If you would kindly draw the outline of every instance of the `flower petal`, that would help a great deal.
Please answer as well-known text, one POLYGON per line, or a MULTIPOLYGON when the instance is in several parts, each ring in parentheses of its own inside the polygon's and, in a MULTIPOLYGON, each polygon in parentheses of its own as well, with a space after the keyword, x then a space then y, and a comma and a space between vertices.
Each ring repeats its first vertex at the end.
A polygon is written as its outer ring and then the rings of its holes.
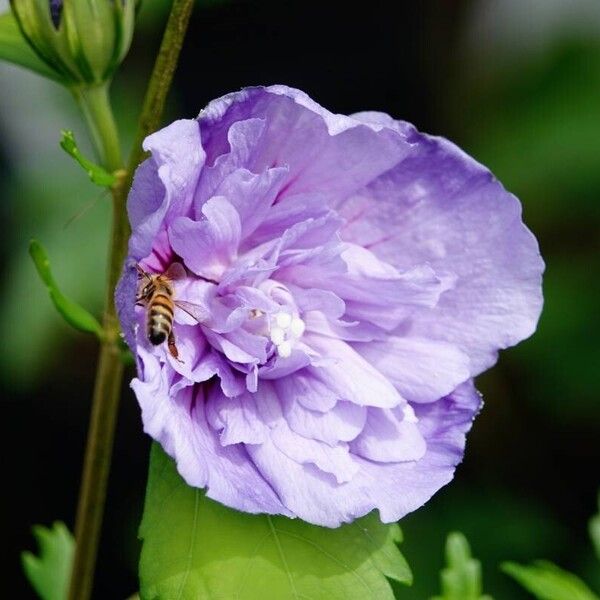
POLYGON ((404 418, 402 408, 390 409, 378 409, 370 407, 364 429, 358 437, 350 443, 352 453, 367 459, 384 463, 414 461, 421 459, 426 451, 426 443, 418 428, 417 424, 404 418))
POLYGON ((248 88, 212 101, 198 116, 209 165, 229 149, 228 132, 234 123, 249 119, 262 119, 265 127, 253 142, 253 152, 248 154, 246 167, 257 174, 267 167, 276 165, 289 167, 287 183, 281 194, 282 199, 297 193, 319 192, 329 198, 344 197, 365 185, 397 163, 410 150, 405 140, 395 133, 382 128, 364 124, 347 116, 333 114, 321 107, 302 92, 283 86, 273 86, 269 88, 248 88))
POLYGON ((420 419, 419 427, 427 443, 426 454, 418 461, 395 463, 379 463, 355 457, 361 468, 352 480, 340 485, 318 470, 301 466, 281 452, 270 439, 262 444, 248 447, 248 451, 258 469, 271 484, 285 506, 300 518, 309 522, 329 527, 336 527, 366 514, 377 507, 383 522, 394 522, 421 506, 437 491, 451 480, 456 466, 462 458, 466 434, 482 401, 470 381, 441 401, 421 406, 417 412, 420 419))
POLYGON ((434 309, 421 308, 416 311, 411 332, 416 336, 447 341, 458 347, 471 358, 471 375, 476 375, 496 361, 498 349, 508 347, 529 336, 534 330, 542 307, 541 276, 544 267, 535 238, 522 222, 520 204, 486 169, 445 139, 421 135, 406 123, 402 128, 410 132, 411 152, 393 168, 370 184, 356 196, 339 204, 337 208, 345 218, 357 210, 356 205, 360 200, 361 219, 351 220, 342 234, 344 238, 369 247, 378 257, 400 269, 407 269, 416 264, 429 264, 438 275, 450 273, 455 277, 454 285, 442 295, 434 309))
POLYGON ((403 399, 391 383, 378 371, 348 344, 343 341, 312 334, 305 336, 309 345, 329 360, 318 367, 312 366, 308 368, 311 375, 326 385, 338 399, 346 400, 364 406, 376 406, 386 408, 391 408, 402 403, 403 399))
POLYGON ((169 239, 172 247, 183 260, 187 267, 199 276, 218 281, 226 269, 236 259, 241 235, 241 225, 238 213, 229 201, 223 197, 213 197, 204 204, 202 211, 206 219, 197 222, 187 217, 177 218, 169 228, 169 239))
POLYGON ((413 402, 433 402, 445 396, 470 377, 470 362, 468 356, 455 346, 446 342, 434 341, 423 338, 407 336, 406 337, 390 336, 386 340, 354 345, 355 349, 393 383, 402 396, 413 402))
POLYGON ((357 437, 363 429, 366 421, 367 408, 347 401, 339 401, 327 412, 317 411, 308 409, 295 399, 286 394, 279 393, 285 417, 291 429, 296 433, 304 437, 321 441, 331 446, 335 446, 339 441, 348 442, 357 437))

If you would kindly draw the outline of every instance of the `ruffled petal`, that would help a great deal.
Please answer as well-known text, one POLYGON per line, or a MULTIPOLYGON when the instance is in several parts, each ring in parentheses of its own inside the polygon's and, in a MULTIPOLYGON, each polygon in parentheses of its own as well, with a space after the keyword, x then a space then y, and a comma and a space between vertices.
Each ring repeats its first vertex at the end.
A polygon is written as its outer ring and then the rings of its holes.
POLYGON ((276 494, 249 458, 243 445, 222 446, 206 419, 202 388, 189 386, 170 396, 166 371, 159 369, 156 358, 141 351, 145 381, 134 379, 132 385, 141 407, 144 430, 161 444, 166 452, 175 459, 178 471, 189 484, 196 487, 207 487, 207 496, 236 509, 252 513, 263 512, 291 515, 288 509, 282 505, 276 494))
POLYGON ((187 217, 181 217, 175 220, 169 229, 169 240, 173 248, 191 271, 202 277, 215 281, 219 280, 225 271, 236 259, 241 236, 241 223, 238 213, 231 203, 224 197, 212 197, 205 203, 202 209, 205 220, 195 221, 187 217))
POLYGON ((128 212, 132 228, 132 235, 130 241, 130 253, 137 261, 150 254, 154 239, 170 220, 178 216, 185 215, 191 207, 194 192, 205 158, 205 154, 200 141, 200 130, 197 122, 193 120, 179 120, 146 138, 143 147, 152 154, 136 171, 133 185, 128 198, 128 212))
POLYGON ((285 506, 303 520, 330 527, 336 527, 345 522, 349 522, 377 508, 383 522, 394 522, 422 505, 437 491, 451 480, 456 466, 462 458, 466 434, 481 403, 480 397, 470 381, 439 402, 423 405, 417 412, 420 418, 419 427, 427 445, 426 453, 420 460, 400 463, 379 463, 355 457, 360 469, 355 477, 349 482, 339 485, 317 469, 304 468, 281 452, 270 439, 262 444, 248 447, 248 451, 258 469, 270 482, 285 506))
POLYGON ((348 442, 356 438, 364 428, 367 415, 367 408, 347 401, 339 401, 329 410, 325 412, 308 409, 292 396, 285 393, 279 393, 285 417, 288 424, 294 432, 306 438, 322 441, 333 447, 340 442, 348 442))
POLYGON ((367 343, 354 345, 355 349, 393 383, 402 396, 413 402, 433 402, 445 396, 470 377, 470 362, 468 356, 455 346, 446 342, 430 340, 426 338, 389 336, 385 341, 374 341, 367 343))
POLYGON ((346 116, 331 113, 313 101, 305 93, 283 86, 273 86, 269 88, 248 88, 212 101, 198 116, 209 166, 220 156, 230 151, 229 129, 237 122, 260 119, 265 123, 260 135, 253 139, 252 152, 248 152, 246 167, 257 174, 272 166, 288 166, 289 172, 280 199, 300 193, 318 192, 328 198, 344 197, 365 185, 397 163, 410 150, 406 141, 391 131, 365 124, 346 116))
POLYGON ((402 408, 388 409, 381 409, 369 408, 365 427, 359 436, 351 443, 350 448, 353 453, 366 459, 383 463, 416 461, 422 458, 426 451, 426 443, 416 423, 406 418, 402 408))
POLYGON ((344 238, 369 247, 378 257, 400 269, 407 269, 416 264, 429 264, 437 274, 451 274, 455 280, 433 309, 420 309, 413 317, 412 335, 438 340, 444 340, 456 345, 471 358, 471 375, 476 375, 496 361, 498 349, 506 348, 529 336, 534 331, 542 306, 541 277, 544 267, 535 238, 522 222, 520 204, 487 170, 448 141, 420 134, 406 124, 402 128, 410 132, 411 152, 392 169, 368 185, 358 195, 337 204, 338 211, 350 220, 343 232, 344 238), (358 211, 361 219, 349 218, 358 211))
POLYGON ((362 406, 374 406, 386 408, 390 408, 403 403, 403 398, 388 380, 348 344, 340 340, 312 334, 306 338, 309 345, 328 359, 318 367, 310 366, 309 370, 312 376, 329 388, 336 398, 349 401, 362 406))

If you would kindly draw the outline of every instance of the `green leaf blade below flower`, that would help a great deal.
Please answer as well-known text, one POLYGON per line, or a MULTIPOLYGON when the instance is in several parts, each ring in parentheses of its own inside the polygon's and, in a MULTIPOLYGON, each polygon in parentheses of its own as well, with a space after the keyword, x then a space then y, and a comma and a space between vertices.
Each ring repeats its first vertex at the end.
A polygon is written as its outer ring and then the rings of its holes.
POLYGON ((23 568, 29 581, 39 597, 43 600, 65 600, 67 597, 70 574, 74 550, 74 539, 63 522, 55 522, 51 529, 41 526, 34 526, 33 532, 39 546, 39 557, 28 551, 21 554, 23 568))
POLYGON ((178 474, 172 461, 156 443, 152 450, 144 516, 140 530, 143 545, 140 568, 141 594, 142 600, 193 599, 204 598, 217 599, 262 600, 266 598, 326 600, 392 600, 394 596, 387 578, 408 584, 412 581, 410 570, 395 544, 401 539, 397 525, 382 525, 375 514, 336 529, 327 529, 284 517, 245 514, 227 508, 205 497, 203 491, 189 487, 178 474))

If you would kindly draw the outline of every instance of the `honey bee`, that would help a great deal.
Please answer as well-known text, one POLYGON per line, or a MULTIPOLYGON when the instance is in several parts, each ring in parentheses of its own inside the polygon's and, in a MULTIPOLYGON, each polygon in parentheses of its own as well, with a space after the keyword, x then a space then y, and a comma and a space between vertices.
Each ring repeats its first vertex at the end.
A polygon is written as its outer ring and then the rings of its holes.
POLYGON ((157 274, 146 272, 141 266, 135 265, 140 276, 140 282, 136 299, 136 304, 146 307, 146 325, 147 337, 151 344, 157 346, 167 341, 168 351, 174 359, 179 360, 179 355, 173 331, 173 324, 175 308, 179 308, 191 316, 199 323, 203 322, 207 317, 205 309, 198 305, 175 299, 175 290, 172 282, 179 279, 183 279, 186 275, 184 267, 179 263, 174 263, 163 273, 157 274))

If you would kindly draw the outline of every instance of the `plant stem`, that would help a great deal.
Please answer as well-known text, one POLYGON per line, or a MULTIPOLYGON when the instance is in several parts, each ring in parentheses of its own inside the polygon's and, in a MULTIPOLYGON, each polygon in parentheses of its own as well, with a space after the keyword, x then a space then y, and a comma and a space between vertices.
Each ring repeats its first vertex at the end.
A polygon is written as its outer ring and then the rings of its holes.
MULTIPOLYGON (((91 595, 110 466, 123 369, 119 344, 119 325, 114 302, 114 291, 122 270, 130 231, 125 208, 127 195, 131 185, 135 169, 144 157, 142 142, 147 135, 158 128, 167 94, 170 87, 193 6, 193 0, 174 0, 161 45, 148 86, 134 143, 125 173, 112 188, 113 207, 104 318, 105 339, 101 345, 92 404, 92 408, 75 529, 76 546, 69 591, 69 600, 88 600, 91 595)), ((105 168, 113 172, 121 168, 119 140, 108 96, 108 84, 97 88, 73 91, 82 109, 105 168)))
POLYGON ((110 82, 106 82, 96 86, 72 88, 72 92, 83 114, 99 158, 103 166, 111 172, 121 168, 122 164, 119 136, 111 107, 108 93, 110 82))

